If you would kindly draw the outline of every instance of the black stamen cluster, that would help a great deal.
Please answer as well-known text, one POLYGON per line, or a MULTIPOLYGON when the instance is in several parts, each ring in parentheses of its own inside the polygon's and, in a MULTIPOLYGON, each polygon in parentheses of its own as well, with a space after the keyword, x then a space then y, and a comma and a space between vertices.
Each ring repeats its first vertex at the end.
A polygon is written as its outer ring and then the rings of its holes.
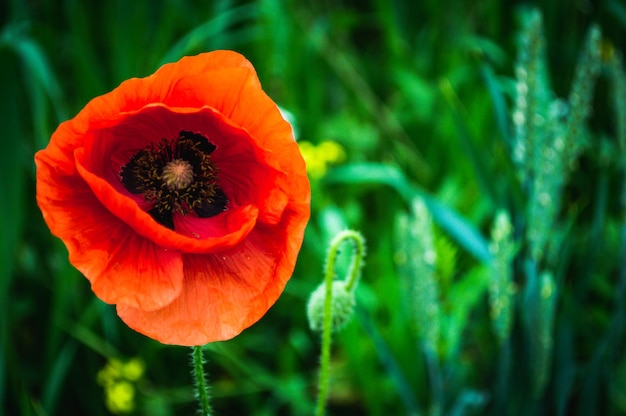
POLYGON ((178 138, 171 140, 163 138, 160 142, 154 143, 133 155, 128 162, 121 168, 120 174, 121 182, 127 190, 134 194, 143 194, 146 201, 154 205, 148 212, 155 220, 170 229, 174 229, 173 213, 177 211, 186 216, 192 209, 199 217, 206 218, 216 215, 225 210, 229 201, 217 182, 218 169, 211 161, 210 154, 217 148, 207 138, 200 134, 187 131, 181 131, 178 138), (193 168, 193 181, 186 187, 179 189, 171 189, 163 179, 163 171, 166 165, 176 159, 186 161, 193 168))

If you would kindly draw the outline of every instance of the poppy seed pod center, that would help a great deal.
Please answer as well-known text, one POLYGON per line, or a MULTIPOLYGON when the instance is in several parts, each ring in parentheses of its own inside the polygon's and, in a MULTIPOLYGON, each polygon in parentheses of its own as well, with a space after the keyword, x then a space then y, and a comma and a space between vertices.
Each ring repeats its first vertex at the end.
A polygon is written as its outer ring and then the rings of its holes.
POLYGON ((163 170, 162 177, 165 184, 171 190, 180 190, 189 186, 193 181, 194 176, 193 173, 193 168, 189 162, 181 159, 174 159, 166 164, 163 170))
POLYGON ((133 194, 141 194, 150 205, 149 214, 159 223, 174 230, 173 214, 177 212, 185 216, 193 211, 201 218, 211 217, 227 209, 228 199, 217 183, 218 170, 211 160, 210 154, 217 148, 204 135, 182 130, 176 139, 170 140, 163 138, 160 142, 154 143, 134 154, 126 164, 121 167, 120 179, 125 188, 133 194))

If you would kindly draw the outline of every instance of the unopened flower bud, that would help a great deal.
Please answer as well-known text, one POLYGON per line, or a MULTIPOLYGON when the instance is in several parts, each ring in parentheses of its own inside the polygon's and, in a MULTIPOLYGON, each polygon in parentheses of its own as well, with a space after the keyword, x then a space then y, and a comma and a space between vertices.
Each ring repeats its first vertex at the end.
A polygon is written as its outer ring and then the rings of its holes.
MULTIPOLYGON (((331 311, 331 330, 336 331, 342 328, 349 320, 352 315, 355 304, 355 298, 352 290, 346 290, 346 281, 332 281, 332 288, 331 311)), ((324 324, 324 307, 326 295, 326 286, 323 282, 311 295, 307 307, 307 313, 310 327, 314 331, 322 331, 324 324)))

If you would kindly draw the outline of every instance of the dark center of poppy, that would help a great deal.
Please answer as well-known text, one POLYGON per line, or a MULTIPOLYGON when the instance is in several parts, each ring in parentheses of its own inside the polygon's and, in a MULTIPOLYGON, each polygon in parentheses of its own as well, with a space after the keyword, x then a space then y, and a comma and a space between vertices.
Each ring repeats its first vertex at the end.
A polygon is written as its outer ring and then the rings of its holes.
POLYGON ((126 164, 122 166, 120 173, 121 182, 127 190, 134 194, 141 194, 152 207, 148 212, 159 223, 174 230, 173 213, 177 212, 186 215, 193 210, 199 217, 206 218, 216 215, 225 210, 229 200, 217 184, 218 170, 211 160, 210 154, 217 148, 207 138, 200 134, 185 131, 181 131, 178 138, 171 140, 163 139, 134 154, 126 164))

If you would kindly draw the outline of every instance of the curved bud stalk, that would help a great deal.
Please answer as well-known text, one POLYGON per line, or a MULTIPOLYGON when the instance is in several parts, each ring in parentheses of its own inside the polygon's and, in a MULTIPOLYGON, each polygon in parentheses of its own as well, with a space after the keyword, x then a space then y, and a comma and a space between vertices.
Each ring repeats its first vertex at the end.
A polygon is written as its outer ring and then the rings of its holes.
POLYGON ((348 230, 340 232, 331 242, 327 255, 323 282, 310 296, 307 307, 307 313, 311 330, 322 332, 321 348, 320 371, 318 389, 318 397, 316 407, 316 416, 323 416, 328 393, 331 340, 331 333, 343 327, 352 316, 355 304, 354 293, 358 283, 365 254, 365 240, 359 232, 348 230), (352 245, 352 256, 350 266, 345 280, 334 281, 336 261, 340 246, 346 241, 350 241, 352 245))

